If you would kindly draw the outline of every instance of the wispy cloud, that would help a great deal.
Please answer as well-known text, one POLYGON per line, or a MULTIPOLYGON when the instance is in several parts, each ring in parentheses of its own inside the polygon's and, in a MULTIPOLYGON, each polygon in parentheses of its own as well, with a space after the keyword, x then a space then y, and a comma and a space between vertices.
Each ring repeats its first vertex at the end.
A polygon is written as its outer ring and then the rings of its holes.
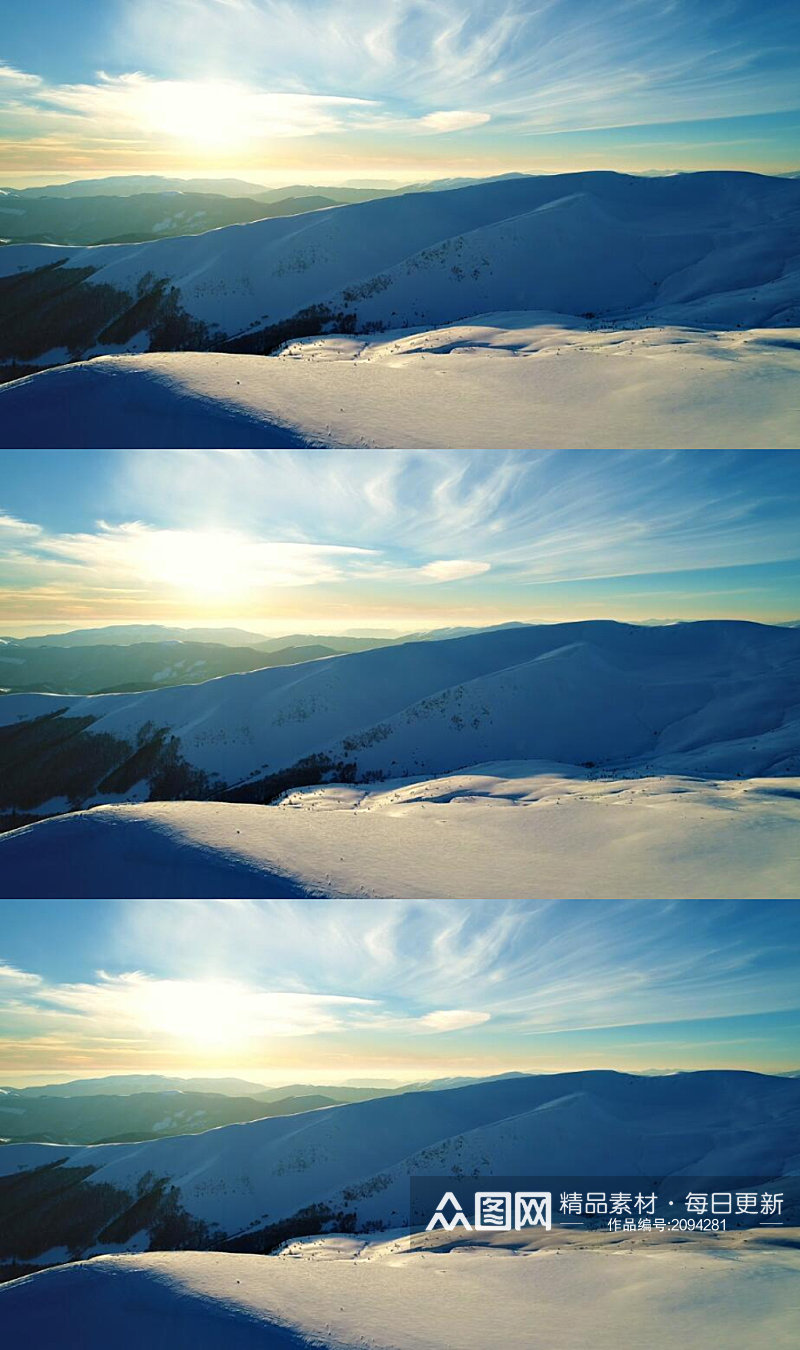
POLYGON ((378 16, 369 0, 261 0, 224 10, 215 0, 143 0, 129 17, 122 52, 139 53, 147 36, 182 37, 180 58, 187 73, 207 68, 209 43, 224 66, 288 86, 301 82, 314 91, 345 88, 380 100, 394 99, 421 106, 477 107, 545 125, 570 125, 591 109, 597 121, 619 120, 634 112, 651 121, 654 105, 670 120, 717 111, 742 112, 742 101, 768 107, 797 106, 789 69, 776 60, 778 46, 797 32, 796 10, 784 0, 772 0, 756 9, 745 0, 711 0, 700 11, 691 0, 611 0, 600 8, 591 0, 417 0, 389 0, 378 16), (769 86, 764 70, 777 65, 777 80, 769 86))
POLYGON ((434 561, 423 566, 420 570, 421 575, 428 577, 435 581, 443 582, 457 580, 481 575, 489 571, 491 565, 485 562, 453 559, 434 561))
POLYGON ((26 513, 43 502, 34 467, 12 451, 2 458, 5 515, 0 515, 0 623, 25 618, 121 617, 258 614, 283 598, 296 613, 320 613, 323 601, 359 618, 429 612, 435 626, 482 607, 488 623, 508 618, 571 617, 576 612, 646 618, 719 612, 750 617, 797 617, 790 605, 791 569, 800 566, 796 524, 800 510, 800 456, 790 452, 479 452, 281 452, 77 453, 81 465, 65 451, 59 458, 65 485, 63 507, 58 487, 46 500, 47 525, 26 513), (98 494, 109 519, 98 521, 90 514, 98 494))
POLYGON ((419 126, 434 132, 448 132, 459 131, 480 126, 490 121, 490 114, 483 112, 471 112, 467 110, 452 110, 448 111, 431 112, 419 119, 419 126))
POLYGON ((32 522, 22 520, 12 516, 0 513, 0 547, 24 540, 31 540, 40 537, 43 532, 40 526, 32 522))
POLYGON ((62 154, 66 165, 91 154, 99 165, 129 167, 182 155, 187 162, 257 163, 276 140, 335 140, 337 163, 409 158, 408 141, 442 141, 440 149, 419 146, 418 155, 457 155, 471 141, 485 173, 500 150, 509 160, 534 155, 537 137, 784 112, 796 110, 798 15, 790 0, 710 0, 701 7, 691 0, 537 0, 392 0, 377 8, 367 0, 139 0, 120 9, 116 24, 106 29, 107 67, 87 79, 79 41, 75 45, 80 78, 58 83, 12 65, 0 66, 0 150, 9 164, 22 163, 14 148, 24 145, 31 165, 62 154), (461 148, 445 144, 456 133, 461 148))
POLYGON ((442 1032, 456 1031, 484 1024, 490 1020, 490 1013, 465 1010, 437 1010, 423 1016, 420 1020, 421 1025, 428 1027, 435 1031, 442 1032))
MULTIPOLYGON (((269 1064, 289 1053, 299 1063, 355 1068, 365 1062, 428 1062, 432 1073, 461 1055, 487 1067, 552 1067, 597 1061, 644 1068, 659 1064, 736 1063, 791 1066, 791 1040, 798 1023, 797 974, 800 961, 800 906, 792 902, 638 902, 502 903, 196 902, 75 906, 68 939, 45 955, 50 974, 27 968, 8 939, 8 967, 0 967, 0 1051, 6 1064, 49 1067, 117 1063, 131 1068, 167 1063, 269 1064), (95 971, 99 932, 113 969, 95 971)), ((48 927, 46 901, 29 920, 48 927)))
POLYGON ((0 991, 13 992, 22 988, 35 988, 42 984, 40 976, 0 962, 0 991))

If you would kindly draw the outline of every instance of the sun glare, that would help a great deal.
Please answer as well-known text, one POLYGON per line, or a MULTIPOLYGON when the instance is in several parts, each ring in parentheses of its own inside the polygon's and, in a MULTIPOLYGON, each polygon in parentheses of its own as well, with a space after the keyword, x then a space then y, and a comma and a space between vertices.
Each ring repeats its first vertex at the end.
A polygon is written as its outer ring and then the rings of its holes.
POLYGON ((219 598, 234 597, 247 589, 249 577, 244 555, 246 550, 236 536, 224 531, 161 531, 142 535, 138 544, 141 568, 146 577, 192 597, 214 596, 219 598))
POLYGON ((248 1021, 246 1005, 248 1001, 235 986, 224 981, 183 982, 164 981, 143 986, 140 992, 140 1016, 143 1024, 161 1037, 177 1040, 187 1045, 212 1046, 219 1051, 233 1052, 247 1040, 248 1021))
POLYGON ((202 148, 233 149, 248 142, 253 130, 247 107, 248 98, 228 83, 220 81, 198 82, 163 81, 143 84, 138 92, 142 120, 147 128, 189 146, 202 148))

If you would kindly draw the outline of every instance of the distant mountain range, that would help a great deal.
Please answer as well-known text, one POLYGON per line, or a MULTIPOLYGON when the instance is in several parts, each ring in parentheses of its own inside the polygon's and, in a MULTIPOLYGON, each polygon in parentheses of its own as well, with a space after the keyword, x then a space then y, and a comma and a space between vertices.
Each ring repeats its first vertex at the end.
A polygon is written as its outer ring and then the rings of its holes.
MULTIPOLYGON (((24 1097, 53 1097, 66 1098, 102 1095, 126 1096, 141 1093, 189 1092, 218 1094, 242 1097, 266 1091, 263 1084, 236 1078, 207 1078, 170 1076, 155 1074, 125 1074, 71 1080, 59 1083, 13 1088, 0 1085, 0 1093, 24 1097)), ((289 1090, 277 1089, 278 1095, 289 1095, 289 1090)))
POLYGON ((140 643, 173 642, 218 644, 269 651, 285 648, 321 645, 341 651, 357 651, 407 641, 435 640, 523 626, 518 620, 484 628, 452 627, 388 636, 384 631, 350 630, 334 635, 306 634, 282 634, 268 638, 262 634, 244 629, 217 627, 209 628, 168 626, 156 624, 111 625, 103 627, 89 627, 52 634, 36 635, 22 638, 0 635, 0 647, 6 644, 27 648, 93 646, 109 645, 128 646, 140 643))
MULTIPOLYGON (((118 1075, 17 1089, 0 1086, 0 1144, 31 1142, 61 1144, 83 1144, 129 1142, 196 1133, 223 1125, 282 1115, 296 1115, 330 1106, 366 1101, 409 1091, 432 1091, 475 1083, 479 1079, 443 1079, 397 1087, 371 1086, 292 1084, 269 1088, 246 1080, 217 1078, 184 1078, 159 1075, 118 1075)), ((520 1076, 511 1073, 501 1078, 520 1076)))
MULTIPOLYGON (((230 225, 304 213, 396 194, 407 189, 298 185, 267 189, 262 185, 236 179, 183 179, 155 176, 113 177, 23 189, 0 188, 0 245, 35 243, 76 246, 144 242, 182 235, 192 235, 230 225)), ((423 184, 414 190, 427 190, 423 184)))
MULTIPOLYGON (((237 647, 251 647, 266 640, 263 634, 236 628, 186 628, 154 624, 121 624, 102 627, 88 627, 55 634, 46 634, 21 638, 0 636, 0 644, 10 644, 24 648, 55 647, 66 648, 103 645, 126 646, 142 643, 177 642, 213 643, 237 647)), ((287 641, 277 640, 279 645, 295 645, 287 641)))
POLYGON ((188 1089, 160 1091, 133 1091, 124 1095, 97 1092, 93 1095, 3 1091, 0 1095, 0 1143, 26 1142, 88 1144, 99 1142, 124 1142, 195 1133, 227 1124, 286 1114, 295 1114, 336 1104, 340 1099, 312 1090, 302 1096, 275 1097, 268 1100, 188 1089))
MULTIPOLYGON (((347 185, 289 185, 267 188, 262 184, 234 178, 185 178, 157 175, 116 175, 103 178, 76 180, 68 183, 38 186, 21 189, 0 187, 0 196, 75 200, 83 198, 106 197, 119 197, 127 200, 134 196, 169 194, 192 195, 214 195, 236 199, 246 198, 267 201, 323 195, 339 202, 349 202, 387 195, 410 189, 381 187, 367 188, 347 185)), ((426 185, 416 185, 418 190, 426 185)))
POLYGON ((196 683, 232 673, 315 660, 337 654, 336 649, 321 644, 262 650, 199 642, 132 642, 126 645, 77 645, 71 646, 25 645, 7 641, 0 645, 0 692, 86 693, 142 691, 161 687, 196 683))
POLYGON ((191 192, 155 192, 126 196, 39 196, 26 193, 0 195, 0 241, 4 244, 95 245, 146 242, 174 236, 193 235, 225 226, 284 216, 293 216, 338 205, 333 198, 317 193, 301 197, 273 197, 259 200, 191 192))
POLYGON ((168 686, 197 683, 223 675, 302 662, 389 646, 406 641, 433 641, 480 630, 446 629, 394 638, 335 635, 292 634, 269 638, 240 629, 173 628, 157 625, 122 625, 22 638, 0 637, 0 693, 31 692, 77 694, 136 692, 168 686))

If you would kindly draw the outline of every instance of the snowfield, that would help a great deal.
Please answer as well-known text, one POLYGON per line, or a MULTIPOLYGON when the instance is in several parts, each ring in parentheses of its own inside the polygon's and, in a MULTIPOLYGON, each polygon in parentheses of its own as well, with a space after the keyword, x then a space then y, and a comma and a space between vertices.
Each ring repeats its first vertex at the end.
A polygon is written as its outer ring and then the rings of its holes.
POLYGON ((60 816, 0 836, 0 896, 19 898, 248 898, 329 897, 505 899, 570 898, 800 898, 800 778, 700 779, 668 775, 626 779, 593 777, 586 769, 531 762, 485 765, 441 778, 374 785, 336 785, 296 790, 277 805, 183 802, 106 806, 60 816))
POLYGON ((403 1241, 362 1242, 338 1238, 295 1244, 278 1256, 187 1252, 97 1259, 54 1269, 0 1287, 0 1321, 8 1338, 41 1349, 57 1345, 65 1350, 105 1350, 110 1342, 122 1350, 250 1350, 312 1350, 485 1350, 492 1346, 533 1350, 618 1350, 620 1345, 659 1343, 725 1345, 730 1350, 751 1350, 758 1345, 793 1350, 796 1344, 796 1292, 800 1263, 796 1244, 747 1240, 670 1244, 653 1241, 576 1241, 560 1234, 558 1244, 540 1250, 494 1245, 417 1250, 403 1241))
POLYGON ((796 395, 800 318, 800 180, 732 172, 677 174, 662 178, 589 172, 492 181, 443 191, 418 192, 148 243, 77 248, 14 244, 0 250, 0 361, 15 368, 89 362, 68 370, 35 374, 0 391, 3 446, 273 446, 310 445, 400 447, 798 447, 800 438, 796 395), (90 358, 128 356, 98 364, 90 358))
POLYGON ((533 449, 547 448, 797 448, 800 444, 797 386, 800 369, 800 327, 708 330, 672 325, 614 328, 559 313, 486 313, 447 327, 360 337, 316 337, 293 342, 275 356, 203 352, 104 356, 32 375, 0 387, 0 445, 5 447, 124 448, 257 448, 320 447, 533 449))

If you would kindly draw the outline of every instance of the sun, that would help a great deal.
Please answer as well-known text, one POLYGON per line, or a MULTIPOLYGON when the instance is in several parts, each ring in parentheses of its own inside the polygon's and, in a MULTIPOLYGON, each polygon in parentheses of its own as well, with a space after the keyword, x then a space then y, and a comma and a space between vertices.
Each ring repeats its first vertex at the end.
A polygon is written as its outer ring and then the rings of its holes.
POLYGON ((139 567, 144 577, 192 598, 212 597, 218 599, 234 598, 243 594, 249 587, 252 572, 248 566, 246 545, 235 533, 223 530, 189 531, 163 530, 142 535, 138 541, 139 567))
POLYGON ((139 1015, 145 1027, 162 1037, 178 1041, 187 1046, 213 1047, 217 1051, 233 1053, 247 1042, 249 1029, 248 999, 232 982, 211 979, 196 981, 163 981, 143 986, 139 992, 139 1015))
POLYGON ((222 81, 162 81, 141 85, 139 92, 141 121, 149 129, 189 147, 232 151, 248 143, 252 134, 252 117, 247 94, 229 83, 222 81))

